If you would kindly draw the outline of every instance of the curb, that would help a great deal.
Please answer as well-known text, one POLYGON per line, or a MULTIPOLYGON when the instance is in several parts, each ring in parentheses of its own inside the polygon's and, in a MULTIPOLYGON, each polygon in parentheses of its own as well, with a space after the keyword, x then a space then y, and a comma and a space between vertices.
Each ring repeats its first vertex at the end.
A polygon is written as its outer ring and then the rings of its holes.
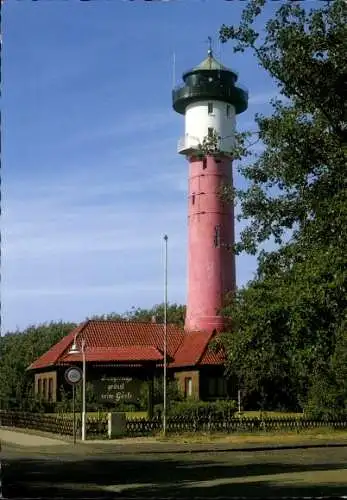
POLYGON ((167 454, 174 453, 172 454, 213 453, 244 452, 267 451, 293 450, 300 449, 334 448, 340 448, 347 447, 347 442, 345 443, 327 443, 307 444, 279 445, 248 445, 250 446, 240 445, 231 447, 209 448, 203 447, 195 448, 189 447, 189 449, 184 449, 180 448, 174 449, 166 446, 165 450, 161 449, 146 448, 141 450, 135 445, 129 445, 135 448, 132 450, 125 450, 115 444, 115 448, 111 451, 118 451, 124 454, 167 454))

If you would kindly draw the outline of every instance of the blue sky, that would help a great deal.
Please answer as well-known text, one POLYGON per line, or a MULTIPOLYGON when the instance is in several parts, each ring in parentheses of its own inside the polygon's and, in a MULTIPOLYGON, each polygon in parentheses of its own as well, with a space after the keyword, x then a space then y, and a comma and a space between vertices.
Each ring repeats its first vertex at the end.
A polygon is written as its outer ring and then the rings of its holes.
MULTIPOLYGON (((115 311, 124 312, 133 306, 148 307, 163 301, 163 234, 169 235, 169 302, 184 303, 186 294, 186 224, 187 164, 185 158, 177 154, 177 142, 184 129, 183 118, 174 112, 171 105, 173 74, 172 53, 176 52, 176 83, 180 82, 182 72, 197 64, 206 57, 208 34, 216 38, 220 25, 238 23, 244 2, 209 1, 145 2, 86 2, 70 1, 5 2, 3 9, 2 114, 3 131, 2 178, 3 195, 2 332, 52 320, 82 321, 87 316, 115 311)), ((248 88, 250 96, 249 110, 238 117, 238 128, 251 128, 254 114, 271 112, 269 101, 276 93, 276 87, 250 54, 233 55, 231 43, 221 46, 215 42, 215 56, 239 72, 239 81, 248 88)), ((256 266, 255 258, 243 255, 237 258, 237 281, 240 286, 251 278, 256 266)), ((274 2, 267 6, 267 16, 275 10, 274 2)), ((236 175, 236 186, 243 186, 243 180, 236 175)))

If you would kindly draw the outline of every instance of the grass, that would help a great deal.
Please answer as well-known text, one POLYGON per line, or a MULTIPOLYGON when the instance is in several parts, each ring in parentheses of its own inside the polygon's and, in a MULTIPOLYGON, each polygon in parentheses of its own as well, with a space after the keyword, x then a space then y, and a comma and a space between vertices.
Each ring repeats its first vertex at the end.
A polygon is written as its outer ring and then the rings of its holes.
POLYGON ((240 414, 236 413, 235 416, 237 417, 239 416, 247 418, 303 418, 306 416, 302 413, 287 412, 265 411, 245 411, 240 414))
POLYGON ((162 433, 156 435, 156 440, 177 443, 214 443, 237 444, 274 444, 278 445, 302 442, 311 442, 312 444, 320 440, 329 441, 347 441, 347 430, 333 430, 328 428, 322 429, 315 429, 296 431, 277 431, 273 433, 267 432, 239 433, 232 434, 218 433, 192 433, 168 434, 165 438, 162 433))
MULTIPOLYGON (((300 413, 296 413, 268 411, 245 411, 240 413, 242 414, 235 413, 235 417, 252 418, 303 418, 304 414, 300 413)), ((145 411, 139 411, 137 412, 124 412, 127 419, 132 419, 147 418, 149 414, 145 411)), ((102 411, 100 412, 88 412, 87 416, 92 418, 101 417, 107 417, 107 412, 102 411)), ((73 412, 65 413, 48 413, 45 415, 52 416, 63 416, 67 418, 73 418, 73 412)), ((80 414, 80 412, 76 412, 76 416, 80 414)))
MULTIPOLYGON (((125 413, 127 419, 132 419, 147 418, 148 413, 144 411, 142 412, 123 412, 121 413, 125 413)), ((108 412, 104 412, 102 411, 100 412, 87 412, 87 417, 94 418, 107 417, 108 412)), ((59 413, 46 413, 47 416, 54 416, 52 417, 62 416, 63 418, 67 418, 72 419, 73 417, 73 413, 71 412, 67 413, 63 412, 59 413)), ((80 414, 80 411, 76 411, 76 414, 77 418, 80 414)))

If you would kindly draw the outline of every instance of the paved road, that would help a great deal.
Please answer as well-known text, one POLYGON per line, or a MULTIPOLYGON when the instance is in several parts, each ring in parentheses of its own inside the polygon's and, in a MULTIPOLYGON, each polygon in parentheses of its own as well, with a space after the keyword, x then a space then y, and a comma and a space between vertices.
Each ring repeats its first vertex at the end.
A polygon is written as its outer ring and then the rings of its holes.
POLYGON ((245 497, 304 496, 322 496, 347 495, 347 446, 324 448, 265 450, 206 451, 186 453, 159 453, 152 451, 137 453, 136 446, 123 448, 110 445, 76 445, 69 444, 39 448, 3 444, 3 492, 6 498, 34 497, 66 497, 73 498, 120 497, 131 498, 147 497, 164 498, 203 498, 241 496, 245 497))

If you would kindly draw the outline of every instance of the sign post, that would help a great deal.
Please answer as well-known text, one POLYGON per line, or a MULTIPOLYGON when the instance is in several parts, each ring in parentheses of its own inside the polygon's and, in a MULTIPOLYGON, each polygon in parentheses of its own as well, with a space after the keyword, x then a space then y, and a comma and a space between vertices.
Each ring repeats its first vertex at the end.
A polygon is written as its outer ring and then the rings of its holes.
POLYGON ((81 381, 82 377, 82 372, 79 367, 74 366, 68 367, 65 372, 65 377, 66 381, 72 386, 73 404, 72 402, 73 408, 73 441, 75 445, 76 443, 76 423, 75 400, 75 386, 81 381))

